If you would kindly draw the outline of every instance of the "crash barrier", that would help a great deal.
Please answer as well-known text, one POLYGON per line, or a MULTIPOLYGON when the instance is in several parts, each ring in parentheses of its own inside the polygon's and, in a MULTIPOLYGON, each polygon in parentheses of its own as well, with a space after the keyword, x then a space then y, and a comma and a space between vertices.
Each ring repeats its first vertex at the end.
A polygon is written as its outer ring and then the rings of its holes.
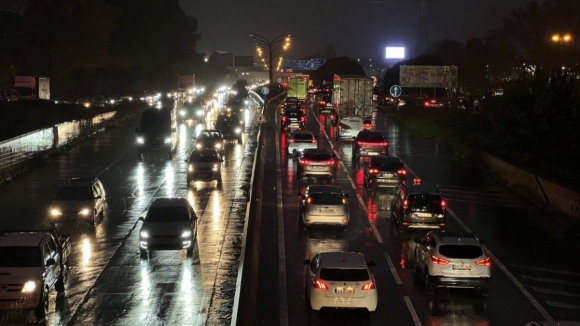
POLYGON ((86 119, 61 123, 49 128, 42 129, 34 131, 6 140, 0 142, 0 172, 8 171, 23 163, 48 150, 56 149, 71 143, 75 140, 89 135, 96 132, 101 127, 102 123, 112 118, 116 113, 116 111, 106 113, 95 116, 91 119, 86 119))
POLYGON ((509 163, 499 158, 487 153, 483 153, 482 158, 492 172, 524 195, 531 197, 535 200, 556 210, 568 216, 578 218, 580 217, 580 193, 555 183, 509 163))

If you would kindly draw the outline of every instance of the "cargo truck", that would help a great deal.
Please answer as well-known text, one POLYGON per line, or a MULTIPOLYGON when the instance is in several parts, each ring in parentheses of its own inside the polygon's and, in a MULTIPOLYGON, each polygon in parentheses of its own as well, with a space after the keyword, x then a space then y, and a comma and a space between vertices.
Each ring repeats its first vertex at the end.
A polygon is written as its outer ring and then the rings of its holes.
POLYGON ((287 97, 297 97, 301 101, 305 101, 307 95, 309 76, 307 75, 301 75, 299 76, 291 77, 288 82, 287 91, 287 97))
POLYGON ((338 125, 337 140, 352 140, 363 128, 363 119, 372 117, 373 107, 372 95, 373 89, 373 80, 363 75, 340 75, 334 74, 333 85, 332 100, 334 108, 331 118, 332 124, 338 125))
POLYGON ((24 76, 16 76, 14 80, 14 84, 13 88, 19 93, 16 100, 50 100, 50 77, 24 76))

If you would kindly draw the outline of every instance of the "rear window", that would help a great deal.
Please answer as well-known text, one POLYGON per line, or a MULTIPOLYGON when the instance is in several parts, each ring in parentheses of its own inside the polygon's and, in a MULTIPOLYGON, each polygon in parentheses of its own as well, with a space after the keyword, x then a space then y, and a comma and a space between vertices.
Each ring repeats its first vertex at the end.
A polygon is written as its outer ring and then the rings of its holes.
POLYGON ((436 194, 411 194, 408 198, 409 207, 416 208, 421 208, 434 209, 441 208, 441 203, 442 199, 440 195, 436 194))
POLYGON ((383 134, 375 133, 369 134, 365 134, 359 133, 359 140, 364 141, 378 141, 376 142, 383 141, 384 139, 382 135, 383 134))
POLYGON ((371 167, 374 168, 378 169, 382 171, 396 171, 402 168, 404 164, 400 163, 371 163, 371 167))
POLYGON ((483 252, 480 246, 470 245, 441 245, 439 248, 439 253, 444 256, 451 258, 466 259, 474 259, 482 256, 483 252))
POLYGON ((299 99, 295 97, 288 97, 286 100, 287 103, 298 103, 299 101, 299 99))
POLYGON ((292 117, 297 117, 303 114, 301 112, 293 111, 288 111, 288 115, 292 117))
POLYGON ((184 207, 153 207, 149 209, 149 210, 146 216, 145 221, 150 222, 181 222, 185 221, 186 222, 190 220, 187 213, 187 209, 184 207))
POLYGON ((0 247, 0 267, 41 267, 41 253, 39 247, 0 247))
POLYGON ((306 153, 308 154, 304 154, 304 158, 308 160, 321 161, 326 161, 331 159, 331 156, 328 154, 318 153, 314 154, 310 154, 306 153))
POLYGON ((313 199, 312 200, 312 204, 327 205, 335 205, 342 204, 342 194, 324 193, 311 193, 313 194, 309 194, 309 198, 313 199))
POLYGON ((342 269, 326 268, 322 268, 320 272, 320 279, 331 281, 355 282, 358 281, 365 281, 370 279, 367 269, 342 269))
POLYGON ((293 135, 293 139, 298 140, 310 140, 314 139, 312 134, 306 134, 298 133, 300 134, 295 134, 293 135))

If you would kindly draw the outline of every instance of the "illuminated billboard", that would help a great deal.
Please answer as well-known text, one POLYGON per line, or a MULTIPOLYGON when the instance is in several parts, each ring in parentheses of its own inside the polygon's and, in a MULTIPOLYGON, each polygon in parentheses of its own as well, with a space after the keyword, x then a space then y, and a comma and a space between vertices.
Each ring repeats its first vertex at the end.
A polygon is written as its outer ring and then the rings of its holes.
POLYGON ((403 47, 386 47, 386 54, 385 58, 388 59, 404 59, 405 57, 405 48, 403 47))

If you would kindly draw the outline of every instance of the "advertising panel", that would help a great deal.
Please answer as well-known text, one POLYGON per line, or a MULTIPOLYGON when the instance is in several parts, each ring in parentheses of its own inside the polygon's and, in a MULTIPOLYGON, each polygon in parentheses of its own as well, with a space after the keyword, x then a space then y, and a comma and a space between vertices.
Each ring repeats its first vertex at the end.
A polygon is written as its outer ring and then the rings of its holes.
POLYGON ((400 68, 400 87, 443 88, 458 88, 458 66, 408 66, 402 65, 400 68))
POLYGON ((386 47, 386 53, 385 58, 388 59, 404 59, 405 57, 405 48, 403 47, 386 47))

